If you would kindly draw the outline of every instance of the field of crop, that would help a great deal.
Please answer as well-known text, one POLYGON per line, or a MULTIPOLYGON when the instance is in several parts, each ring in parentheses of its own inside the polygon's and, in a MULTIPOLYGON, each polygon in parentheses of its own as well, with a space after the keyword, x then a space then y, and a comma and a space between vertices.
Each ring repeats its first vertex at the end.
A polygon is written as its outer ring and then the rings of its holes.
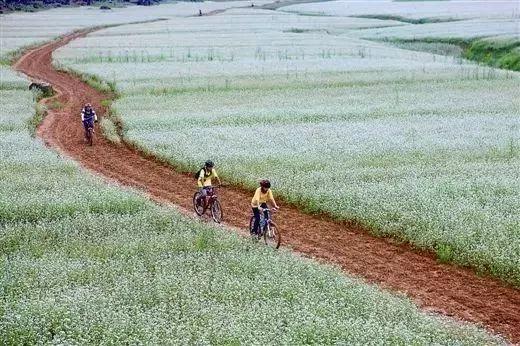
POLYGON ((427 51, 443 55, 447 54, 459 56, 495 67, 520 71, 520 5, 518 1, 452 1, 394 2, 384 0, 369 2, 332 1, 325 4, 302 4, 282 7, 282 11, 301 14, 345 17, 389 19, 416 25, 404 25, 397 27, 382 27, 358 31, 358 36, 366 39, 396 43, 402 48, 427 51), (439 50, 439 44, 448 44, 452 47, 442 46, 439 50))
MULTIPOLYGON (((516 284, 520 284, 520 189, 518 184, 520 163, 519 76, 514 72, 479 66, 457 57, 406 50, 359 38, 379 30, 410 32, 429 25, 429 34, 443 36, 448 24, 467 23, 474 34, 487 27, 486 17, 517 19, 510 2, 501 2, 491 14, 480 12, 481 20, 417 25, 367 18, 305 16, 250 9, 234 9, 220 15, 193 20, 183 19, 103 30, 62 48, 55 56, 59 64, 115 83, 123 96, 115 104, 116 113, 123 119, 126 139, 187 170, 192 170, 209 157, 214 159, 227 180, 253 188, 258 177, 271 177, 278 194, 310 211, 325 212, 342 219, 355 219, 369 226, 378 234, 391 235, 437 252, 439 259, 472 266, 516 284), (131 44, 120 47, 122 36, 131 44)), ((326 9, 335 3, 299 5, 326 9)), ((502 35, 510 32, 512 27, 498 26, 502 35)), ((459 17, 470 16, 465 9, 459 17)))
MULTIPOLYGON (((179 17, 186 17, 198 14, 199 9, 206 13, 216 10, 244 6, 243 2, 239 1, 192 3, 186 2, 148 7, 131 6, 124 8, 115 8, 111 10, 101 10, 95 7, 64 8, 36 13, 14 13, 7 15, 0 15, 0 62, 5 62, 17 54, 17 50, 45 42, 72 31, 88 27, 154 20, 161 18, 165 19, 179 17)), ((254 1, 260 5, 269 1, 264 0, 254 1)))
POLYGON ((520 18, 520 8, 517 1, 513 0, 463 0, 441 1, 395 1, 391 0, 359 1, 339 0, 325 3, 309 3, 292 5, 281 8, 282 11, 301 13, 312 15, 339 16, 393 16, 405 18, 418 19, 462 20, 465 19, 484 18, 488 19, 495 18, 520 18))
POLYGON ((340 342, 366 344, 375 341, 402 344, 502 344, 502 340, 488 335, 474 326, 464 325, 420 311, 410 301, 343 275, 339 270, 304 259, 287 252, 257 246, 235 234, 190 220, 171 209, 159 207, 137 193, 109 185, 79 169, 76 164, 58 156, 29 134, 28 124, 34 113, 34 95, 25 90, 28 82, 1 66, 0 92, 3 106, 0 110, 0 280, 0 345, 51 343, 56 344, 122 344, 126 343, 165 344, 332 344, 340 342))

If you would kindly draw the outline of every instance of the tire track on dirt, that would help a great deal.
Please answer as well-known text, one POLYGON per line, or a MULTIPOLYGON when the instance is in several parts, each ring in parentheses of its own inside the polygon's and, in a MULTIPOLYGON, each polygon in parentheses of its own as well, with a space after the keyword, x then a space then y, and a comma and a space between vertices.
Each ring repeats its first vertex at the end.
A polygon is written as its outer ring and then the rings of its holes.
MULTIPOLYGON (((409 245, 399 244, 392 240, 370 236, 366 229, 354 223, 334 221, 325 216, 313 216, 305 214, 294 207, 282 202, 281 209, 275 220, 283 232, 282 243, 305 255, 336 264, 349 273, 386 288, 406 294, 425 310, 437 312, 467 321, 481 324, 493 332, 502 334, 514 343, 520 343, 520 290, 493 278, 477 276, 472 270, 451 265, 437 263, 434 253, 415 250, 409 245)), ((74 39, 86 36, 92 29, 64 36, 61 40, 41 46, 26 53, 15 63, 14 67, 34 79, 49 82, 57 91, 57 96, 41 101, 47 104, 56 99, 63 105, 60 109, 50 110, 36 133, 45 143, 77 161, 86 168, 99 173, 122 184, 142 189, 158 201, 169 201, 187 210, 191 210, 191 198, 196 187, 191 175, 183 174, 126 144, 116 146, 97 134, 93 148, 86 146, 83 140, 83 128, 79 119, 80 106, 88 100, 101 115, 107 111, 100 102, 113 96, 99 92, 72 75, 55 70, 52 65, 52 52, 74 39)), ((246 228, 250 217, 249 203, 252 193, 238 188, 231 187, 219 190, 223 207, 225 222, 232 227, 246 228)))

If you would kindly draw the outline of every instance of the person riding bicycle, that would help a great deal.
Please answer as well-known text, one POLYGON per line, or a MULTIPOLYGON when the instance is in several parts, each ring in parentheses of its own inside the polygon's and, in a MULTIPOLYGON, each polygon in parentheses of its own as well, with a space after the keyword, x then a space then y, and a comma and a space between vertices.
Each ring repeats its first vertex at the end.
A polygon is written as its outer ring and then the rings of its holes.
POLYGON ((221 185, 221 181, 217 174, 216 170, 214 168, 214 163, 210 160, 205 162, 204 167, 200 169, 197 184, 199 188, 199 197, 196 199, 198 204, 202 198, 205 202, 208 192, 206 191, 212 187, 212 179, 218 180, 219 185, 221 185))
POLYGON ((81 118, 85 131, 85 139, 87 139, 87 132, 89 128, 93 128, 94 126, 94 122, 98 122, 97 115, 92 107, 90 103, 86 103, 82 110, 81 111, 81 118))
POLYGON ((269 180, 265 179, 260 181, 260 187, 256 189, 255 193, 252 199, 251 204, 254 216, 254 226, 252 231, 254 234, 258 234, 260 230, 260 213, 262 210, 266 219, 268 218, 268 212, 264 209, 268 209, 267 202, 271 202, 276 210, 279 208, 274 199, 273 194, 271 190, 271 184, 269 180))

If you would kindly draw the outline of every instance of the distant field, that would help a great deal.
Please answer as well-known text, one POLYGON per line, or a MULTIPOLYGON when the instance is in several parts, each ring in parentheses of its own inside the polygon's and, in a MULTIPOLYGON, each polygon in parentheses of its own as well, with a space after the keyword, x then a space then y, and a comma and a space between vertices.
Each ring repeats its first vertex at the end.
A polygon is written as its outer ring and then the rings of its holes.
MULTIPOLYGON (((443 36, 448 25, 470 25, 474 36, 487 28, 488 19, 511 21, 510 4, 500 4, 488 14, 465 9, 451 12, 461 18, 480 13, 481 19, 455 22, 417 25, 390 20, 308 16, 250 9, 234 9, 220 15, 193 20, 183 19, 104 30, 72 43, 55 54, 58 64, 114 82, 122 95, 113 108, 123 121, 126 139, 188 170, 192 170, 209 157, 213 158, 226 179, 253 188, 258 178, 268 177, 273 180, 276 193, 312 212, 325 212, 339 218, 360 220, 379 234, 391 235, 437 252, 440 259, 473 266, 516 284, 520 283, 520 213, 519 169, 520 165, 519 74, 476 65, 455 56, 405 50, 361 38, 379 31, 412 32, 428 25, 430 35, 443 36), (130 44, 121 49, 120 43, 123 37, 130 44)), ((328 9, 333 3, 297 5, 328 9)), ((505 25, 501 34, 511 29, 505 25)))
POLYGON ((420 18, 435 19, 450 19, 499 18, 514 18, 518 19, 520 16, 520 8, 517 1, 513 0, 459 0, 437 1, 395 1, 391 0, 361 1, 340 0, 321 3, 313 3, 297 4, 283 7, 279 10, 290 12, 319 15, 344 16, 364 16, 369 15, 373 16, 377 15, 384 16, 399 16, 405 18, 422 19, 420 18))
MULTIPOLYGON (((33 13, 12 13, 8 15, 0 15, 1 21, 1 37, 2 48, 0 54, 0 63, 7 63, 19 49, 51 40, 61 35, 80 29, 88 27, 154 20, 161 18, 186 17, 197 15, 200 8, 204 14, 216 10, 244 6, 242 1, 220 1, 218 2, 207 2, 201 3, 180 2, 173 4, 164 4, 146 7, 140 6, 131 6, 123 8, 115 8, 111 10, 101 10, 97 7, 61 8, 33 13)), ((267 3, 267 0, 260 0, 255 2, 259 4, 267 3)))
POLYGON ((492 66, 516 71, 520 71, 520 4, 517 0, 494 1, 429 1, 417 2, 409 1, 393 2, 384 0, 368 2, 334 1, 321 4, 312 3, 287 6, 280 9, 284 11, 304 15, 366 18, 392 20, 413 24, 396 27, 383 27, 358 31, 358 36, 367 39, 394 43, 403 48, 426 51, 441 54, 455 55, 492 66), (439 49, 439 44, 444 46, 439 49))
POLYGON ((345 276, 337 269, 322 265, 286 252, 255 245, 235 234, 190 220, 171 209, 159 207, 139 194, 106 183, 82 170, 74 163, 58 156, 29 134, 28 123, 34 114, 35 96, 26 90, 28 81, 0 66, 2 106, 0 110, 0 289, 0 345, 38 344, 110 344, 133 343, 156 344, 334 344, 342 342, 364 344, 377 340, 384 343, 449 344, 502 344, 503 340, 488 335, 474 326, 464 325, 420 311, 409 301, 345 276))

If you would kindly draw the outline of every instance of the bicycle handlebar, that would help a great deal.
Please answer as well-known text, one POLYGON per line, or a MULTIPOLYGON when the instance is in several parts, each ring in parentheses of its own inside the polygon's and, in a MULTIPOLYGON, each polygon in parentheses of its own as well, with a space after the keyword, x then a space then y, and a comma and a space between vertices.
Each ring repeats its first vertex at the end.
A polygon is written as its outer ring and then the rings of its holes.
POLYGON ((272 213, 274 213, 278 211, 278 209, 272 208, 263 208, 259 207, 264 211, 274 212, 272 213))

